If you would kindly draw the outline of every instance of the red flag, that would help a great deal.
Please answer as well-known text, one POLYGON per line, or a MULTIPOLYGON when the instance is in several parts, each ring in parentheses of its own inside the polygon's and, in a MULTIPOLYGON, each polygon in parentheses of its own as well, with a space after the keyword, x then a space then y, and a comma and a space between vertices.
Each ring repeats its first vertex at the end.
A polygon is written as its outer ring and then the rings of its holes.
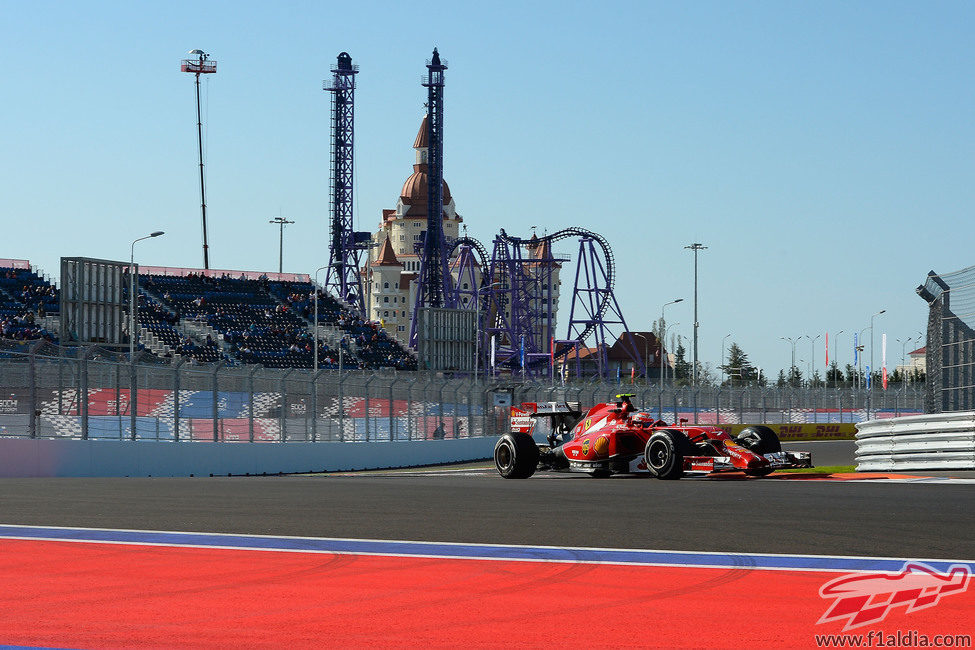
POLYGON ((631 384, 634 384, 635 376, 635 366, 631 367, 631 384))

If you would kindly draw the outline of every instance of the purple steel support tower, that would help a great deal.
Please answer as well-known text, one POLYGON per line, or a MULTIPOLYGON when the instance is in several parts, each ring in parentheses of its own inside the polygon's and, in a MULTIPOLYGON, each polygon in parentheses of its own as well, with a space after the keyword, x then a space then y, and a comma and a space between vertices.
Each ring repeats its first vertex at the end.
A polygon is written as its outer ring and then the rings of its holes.
POLYGON ((353 219, 354 126, 354 102, 355 76, 358 72, 358 66, 352 64, 351 56, 345 52, 338 54, 336 67, 332 69, 333 78, 323 84, 324 90, 331 92, 331 130, 330 259, 326 273, 324 287, 364 316, 365 310, 361 274, 361 255, 369 240, 369 233, 355 233, 353 219))
POLYGON ((428 191, 427 224, 421 257, 417 291, 411 325, 410 346, 416 346, 416 322, 419 310, 424 307, 455 308, 448 264, 449 253, 443 228, 443 128, 444 108, 443 103, 444 71, 447 67, 446 62, 441 61, 438 51, 434 47, 432 58, 426 65, 428 71, 426 79, 422 84, 428 89, 427 111, 428 145, 428 191))

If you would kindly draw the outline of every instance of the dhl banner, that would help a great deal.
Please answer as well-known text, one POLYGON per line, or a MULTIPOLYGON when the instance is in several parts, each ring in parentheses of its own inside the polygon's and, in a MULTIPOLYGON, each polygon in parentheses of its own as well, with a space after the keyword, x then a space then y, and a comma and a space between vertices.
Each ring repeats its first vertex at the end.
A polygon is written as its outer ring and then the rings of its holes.
MULTIPOLYGON (((764 425, 773 430, 782 441, 801 440, 854 440, 857 426, 853 423, 831 423, 819 424, 805 423, 799 424, 792 423, 788 424, 768 424, 764 425)), ((729 424, 727 425, 718 425, 733 437, 738 435, 744 428, 754 425, 746 424, 729 424)))

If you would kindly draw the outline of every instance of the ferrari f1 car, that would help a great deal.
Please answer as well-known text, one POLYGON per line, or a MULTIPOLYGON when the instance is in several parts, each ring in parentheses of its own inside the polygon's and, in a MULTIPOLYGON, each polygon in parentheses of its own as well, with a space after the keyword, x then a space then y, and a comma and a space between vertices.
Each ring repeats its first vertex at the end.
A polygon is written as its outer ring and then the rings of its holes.
POLYGON ((760 425, 746 427, 734 439, 720 427, 689 425, 682 419, 678 425, 668 425, 635 408, 630 400, 632 395, 617 395, 617 401, 595 405, 583 414, 578 403, 521 404, 521 408, 512 407, 510 432, 501 437, 495 446, 494 457, 497 470, 503 478, 527 478, 540 470, 587 473, 598 478, 620 473, 647 473, 659 479, 671 480, 694 475, 699 476, 722 472, 744 472, 747 476, 763 477, 778 469, 812 467, 811 453, 805 452, 784 452, 775 431, 760 425), (551 425, 547 444, 537 444, 532 436, 539 418, 549 419, 551 425))

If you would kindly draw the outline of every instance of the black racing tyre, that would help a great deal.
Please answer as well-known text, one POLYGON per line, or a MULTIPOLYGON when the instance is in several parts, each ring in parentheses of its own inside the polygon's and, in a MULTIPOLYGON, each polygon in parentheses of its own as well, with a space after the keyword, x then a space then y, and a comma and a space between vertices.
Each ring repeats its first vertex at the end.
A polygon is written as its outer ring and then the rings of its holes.
POLYGON ((539 449, 531 436, 523 433, 507 433, 500 438, 495 447, 494 456, 497 470, 501 476, 507 479, 523 479, 532 476, 536 470, 539 459, 539 449))
POLYGON ((594 469, 589 472, 589 475, 594 478, 606 478, 610 477, 612 473, 609 469, 605 467, 594 469))
POLYGON ((662 430, 653 434, 648 441, 644 452, 644 456, 647 468, 651 475, 661 480, 677 480, 683 475, 683 460, 685 456, 694 455, 693 445, 685 434, 678 431, 662 430))
POLYGON ((736 438, 735 441, 756 453, 763 455, 782 451, 780 440, 775 432, 767 426, 759 425, 754 425, 746 428, 741 431, 736 438))

